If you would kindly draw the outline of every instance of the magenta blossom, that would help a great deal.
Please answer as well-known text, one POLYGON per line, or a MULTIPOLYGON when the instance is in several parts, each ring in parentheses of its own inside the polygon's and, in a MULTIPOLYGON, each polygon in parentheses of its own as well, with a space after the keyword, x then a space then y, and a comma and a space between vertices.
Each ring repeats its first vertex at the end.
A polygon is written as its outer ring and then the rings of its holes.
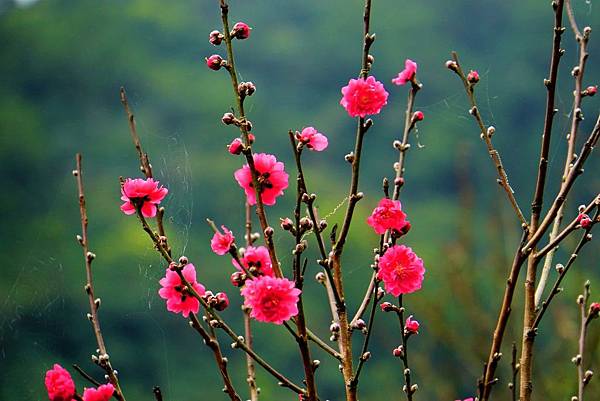
POLYGON ((297 304, 301 290, 294 287, 294 282, 284 278, 278 278, 267 276, 262 276, 251 280, 247 280, 240 294, 244 297, 244 306, 251 308, 250 316, 259 321, 280 324, 298 314, 297 304))
MULTIPOLYGON (((274 273, 272 267, 271 259, 267 248, 263 246, 254 247, 249 245, 246 249, 243 255, 240 259, 244 268, 255 276, 259 275, 274 276, 274 273)), ((241 271, 242 269, 234 258, 232 262, 237 269, 241 271)))
POLYGON ((236 23, 235 23, 231 32, 231 36, 236 38, 239 39, 247 39, 250 35, 251 29, 246 23, 242 22, 238 22, 236 23))
POLYGON ((155 217, 157 212, 157 205, 164 199, 168 192, 168 189, 160 186, 158 181, 154 181, 152 177, 145 180, 140 178, 134 179, 128 178, 123 184, 121 190, 122 195, 121 200, 125 202, 120 208, 125 214, 130 215, 136 213, 135 203, 141 204, 141 212, 144 217, 155 217))
MULTIPOLYGON (((167 269, 165 276, 159 282, 162 287, 159 291, 159 296, 167 301, 167 310, 174 313, 181 313, 184 317, 188 317, 190 312, 194 313, 198 313, 200 304, 198 300, 190 294, 184 288, 184 284, 177 272, 167 269)), ((200 296, 204 295, 205 291, 205 287, 196 281, 196 271, 193 264, 189 263, 185 265, 182 271, 183 276, 200 296)))
POLYGON ((415 77, 417 70, 417 63, 409 59, 405 59, 405 69, 400 72, 396 78, 392 79, 392 82, 397 85, 404 85, 415 77))
POLYGON ((406 294, 414 292, 421 288, 424 277, 425 269, 423 265, 423 261, 413 252, 411 248, 403 245, 394 245, 386 251, 384 255, 379 259, 377 277, 384 282, 385 291, 397 297, 401 294, 406 294))
POLYGON ((73 380, 68 371, 58 364, 54 364, 52 369, 47 371, 45 377, 45 384, 49 400, 54 401, 71 401, 75 393, 75 385, 73 380))
POLYGON ((367 78, 351 79, 346 87, 342 87, 342 98, 340 103, 346 110, 351 117, 359 117, 363 118, 367 115, 379 114, 381 110, 387 103, 388 93, 381 82, 377 81, 372 75, 367 78))
POLYGON ((84 388, 83 399, 85 401, 108 401, 112 396, 114 392, 114 388, 112 384, 106 384, 102 385, 97 388, 84 388))
POLYGON ((328 144, 328 140, 326 136, 320 133, 313 127, 307 127, 302 129, 302 133, 296 133, 296 137, 298 141, 304 144, 309 149, 316 151, 322 151, 327 148, 328 144))
POLYGON ((234 242, 235 238, 229 229, 222 224, 223 235, 219 231, 215 232, 211 240, 211 247, 212 251, 218 255, 223 255, 227 253, 231 247, 234 242))
MULTIPOLYGON (((263 203, 270 206, 275 204, 278 196, 282 195, 284 190, 288 187, 288 175, 284 170, 284 163, 278 162, 275 156, 263 153, 258 153, 253 156, 256 170, 259 175, 258 179, 260 186, 259 190, 263 203)), ((256 194, 253 187, 252 174, 248 165, 246 163, 242 168, 235 171, 234 176, 238 183, 244 189, 249 205, 256 205, 256 194)))
POLYGON ((372 215, 368 217, 367 222, 375 231, 378 234, 384 234, 389 229, 395 230, 399 233, 403 232, 403 230, 408 223, 406 214, 402 210, 400 201, 388 199, 389 198, 382 198, 379 202, 377 207, 373 210, 372 215))
POLYGON ((222 67, 223 63, 223 59, 220 55, 214 54, 216 55, 211 55, 210 57, 206 58, 206 61, 207 67, 213 70, 218 70, 222 67))

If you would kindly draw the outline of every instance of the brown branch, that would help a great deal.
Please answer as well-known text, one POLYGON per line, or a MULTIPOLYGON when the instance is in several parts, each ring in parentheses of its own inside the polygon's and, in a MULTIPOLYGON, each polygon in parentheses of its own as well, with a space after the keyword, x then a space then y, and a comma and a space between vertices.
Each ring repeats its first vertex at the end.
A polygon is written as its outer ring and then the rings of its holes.
MULTIPOLYGON (((258 401, 259 397, 259 389, 256 382, 256 371, 253 359, 248 355, 246 355, 246 362, 247 378, 246 380, 249 388, 251 401, 258 401)), ((250 311, 248 308, 243 307, 244 330, 246 343, 250 349, 253 349, 253 339, 251 326, 250 311)), ((252 230, 251 207, 246 201, 245 206, 245 232, 246 246, 252 246, 252 230)), ((239 262, 238 262, 240 267, 244 266, 239 262)))
POLYGON ((584 401, 584 392, 586 387, 592 378, 593 372, 590 370, 584 371, 585 344, 586 340, 588 326, 594 317, 593 313, 588 311, 587 307, 590 294, 590 282, 586 281, 584 285, 584 294, 579 296, 577 300, 580 308, 580 330, 578 344, 578 354, 573 359, 577 367, 578 375, 578 396, 576 397, 577 401, 584 401))
POLYGON ((224 390, 233 401, 241 401, 240 396, 236 393, 227 370, 227 359, 222 354, 220 346, 215 335, 212 335, 204 329, 197 317, 194 313, 190 313, 190 324, 200 335, 203 339, 205 344, 210 348, 213 353, 217 365, 225 386, 224 390))
MULTIPOLYGON (((577 134, 580 122, 583 118, 581 107, 583 96, 583 79, 585 71, 586 62, 588 57, 587 46, 589 38, 589 28, 585 29, 586 34, 582 35, 577 26, 573 13, 570 0, 565 0, 564 7, 566 10, 575 38, 579 45, 579 62, 572 72, 575 82, 573 105, 571 115, 571 124, 569 133, 567 135, 567 150, 562 180, 565 180, 573 164, 575 157, 575 149, 577 134)), ((537 307, 542 297, 552 263, 554 251, 551 251, 546 257, 539 282, 535 294, 535 305, 537 307)), ((565 203, 558 209, 550 235, 550 241, 558 234, 563 216, 565 203)))
POLYGON ((76 169, 72 171, 77 183, 81 223, 81 236, 77 236, 78 241, 82 248, 85 262, 86 276, 86 284, 84 288, 88 296, 90 311, 88 318, 91 322, 98 347, 98 356, 94 355, 93 359, 106 373, 110 382, 115 388, 115 397, 120 401, 126 401, 121 388, 117 375, 111 364, 101 329, 98 312, 101 303, 100 298, 96 298, 93 285, 92 262, 96 255, 89 250, 88 227, 88 220, 84 190, 82 171, 82 156, 78 153, 76 156, 76 169))
POLYGON ((402 348, 400 357, 403 363, 404 368, 403 372, 405 385, 403 386, 403 390, 406 395, 407 401, 412 401, 413 395, 417 390, 417 384, 411 384, 411 371, 409 366, 408 357, 408 351, 407 347, 408 343, 409 335, 405 330, 404 311, 402 295, 400 295, 398 299, 398 308, 396 311, 399 321, 401 333, 402 343, 402 348))
MULTIPOLYGON (((332 255, 330 259, 334 278, 333 285, 340 296, 341 302, 337 307, 338 322, 340 326, 338 343, 340 352, 342 356, 342 374, 344 379, 346 395, 346 401, 357 401, 357 388, 351 384, 354 376, 351 333, 344 296, 341 257, 352 219, 356 203, 362 198, 362 193, 358 193, 359 174, 363 139, 366 132, 372 124, 372 120, 359 117, 357 123, 356 141, 352 161, 352 171, 347 208, 339 235, 332 248, 332 255)), ((362 62, 360 77, 364 79, 368 76, 370 68, 369 57, 369 50, 376 37, 370 31, 371 0, 365 0, 363 19, 364 24, 362 62)))
POLYGON ((124 87, 120 87, 120 99, 126 113, 128 120, 130 131, 140 162, 140 169, 148 179, 153 177, 152 168, 148 156, 148 154, 144 152, 141 144, 139 136, 137 133, 136 123, 134 115, 130 108, 127 97, 126 92, 124 87))
MULTIPOLYGON (((544 81, 547 91, 546 109, 542 137, 538 170, 534 196, 531 206, 532 211, 530 225, 531 236, 535 235, 539 222, 543 201, 547 172, 548 160, 554 116, 557 111, 555 104, 556 85, 559 63, 564 50, 560 48, 562 34, 565 30, 562 23, 564 0, 553 0, 552 5, 555 16, 552 49, 551 53, 549 77, 544 81)), ((522 345, 520 363, 520 401, 530 401, 533 389, 532 377, 533 365, 533 348, 535 337, 533 326, 536 316, 535 296, 538 261, 531 253, 528 260, 525 284, 525 302, 524 309, 522 345)))
POLYGON ((238 117, 240 122, 239 127, 244 143, 244 148, 243 152, 246 158, 252 177, 252 181, 256 196, 256 211, 264 236, 264 240, 269 252, 274 272, 277 277, 284 277, 277 257, 272 235, 266 235, 267 229, 270 228, 265 211, 261 193, 261 185, 258 180, 259 174, 256 169, 249 137, 249 123, 246 116, 244 108, 244 97, 241 96, 238 90, 238 79, 236 70, 232 43, 232 39, 230 33, 228 17, 229 7, 225 0, 220 0, 221 14, 222 19, 224 40, 227 50, 227 61, 226 68, 229 73, 236 102, 238 117))
POLYGON ((481 137, 484 141, 487 147, 488 152, 496 168, 498 176, 498 182, 502 187, 507 195, 508 199, 520 222, 524 226, 528 225, 515 197, 514 192, 509 183, 507 174, 500 157, 499 153, 494 147, 491 139, 495 129, 491 126, 486 126, 480 114, 474 92, 474 85, 469 82, 460 65, 457 53, 452 51, 452 57, 454 62, 452 70, 459 76, 463 84, 471 106, 470 113, 474 118, 478 125, 481 133, 481 137))

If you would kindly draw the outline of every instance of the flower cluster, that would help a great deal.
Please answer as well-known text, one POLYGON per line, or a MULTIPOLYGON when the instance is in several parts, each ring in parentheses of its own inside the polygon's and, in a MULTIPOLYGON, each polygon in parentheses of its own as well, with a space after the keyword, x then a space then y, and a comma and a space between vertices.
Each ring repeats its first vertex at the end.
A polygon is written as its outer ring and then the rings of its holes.
POLYGON ((53 368, 47 371, 45 377, 45 384, 49 401, 71 401, 76 399, 86 401, 108 401, 112 397, 115 389, 111 383, 100 385, 96 388, 85 388, 82 396, 77 395, 74 382, 68 371, 58 364, 54 364, 53 368))

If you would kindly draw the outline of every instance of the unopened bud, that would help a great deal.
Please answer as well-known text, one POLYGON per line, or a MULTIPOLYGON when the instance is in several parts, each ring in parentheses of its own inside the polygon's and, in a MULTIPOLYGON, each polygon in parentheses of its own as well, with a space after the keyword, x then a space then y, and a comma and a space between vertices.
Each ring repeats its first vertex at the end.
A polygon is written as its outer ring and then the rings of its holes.
POLYGON ((209 37, 209 42, 214 45, 217 46, 221 44, 223 39, 224 39, 224 35, 222 34, 217 30, 214 30, 210 32, 209 37))
POLYGON ((231 37, 242 40, 247 39, 250 35, 251 29, 246 23, 242 22, 237 22, 233 27, 231 31, 231 37))
POLYGON ((226 125, 230 125, 235 123, 236 121, 235 115, 233 113, 229 112, 227 113, 225 113, 222 117, 222 122, 226 125))
POLYGON ((446 68, 447 68, 455 72, 458 72, 458 64, 453 60, 447 60, 445 64, 446 68))
POLYGON ((214 55, 209 56, 211 57, 206 58, 206 63, 208 67, 209 68, 216 71, 217 70, 221 68, 223 64, 223 60, 221 56, 216 54, 214 55))
POLYGON ((478 72, 476 70, 472 70, 468 73, 467 77, 467 81, 472 84, 476 84, 480 79, 478 72))

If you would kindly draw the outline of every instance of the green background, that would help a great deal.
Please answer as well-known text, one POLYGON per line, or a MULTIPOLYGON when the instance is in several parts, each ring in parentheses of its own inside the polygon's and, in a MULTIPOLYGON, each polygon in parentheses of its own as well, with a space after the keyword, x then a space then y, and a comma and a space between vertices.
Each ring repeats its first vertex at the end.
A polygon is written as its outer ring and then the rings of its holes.
MULTIPOLYGON (((176 255, 186 254, 197 267, 199 280, 212 289, 227 291, 234 304, 224 315, 240 330, 239 297, 229 283, 230 260, 211 254, 206 216, 228 226, 242 239, 243 196, 231 174, 243 163, 224 149, 236 134, 235 128, 222 126, 219 117, 233 105, 227 73, 209 71, 203 57, 224 51, 207 43, 208 32, 220 27, 218 1, 74 1, 42 0, 26 7, 0 1, 0 172, 2 180, 0 244, 0 400, 43 400, 43 373, 54 363, 78 363, 100 380, 103 374, 89 361, 96 346, 86 317, 83 258, 74 237, 80 229, 73 170, 75 152, 83 152, 92 250, 99 256, 94 263, 97 294, 103 299, 100 315, 112 362, 119 371, 125 393, 129 400, 151 400, 153 385, 160 385, 167 400, 226 400, 210 353, 180 316, 168 313, 156 290, 165 267, 135 219, 119 212, 119 176, 139 176, 138 164, 118 95, 119 86, 125 85, 157 177, 171 191, 166 200, 168 230, 176 255)), ((488 347, 507 271, 520 231, 470 116, 461 83, 443 66, 451 50, 458 50, 464 67, 478 69, 482 78, 477 88, 482 114, 496 129, 494 140, 502 155, 518 200, 528 216, 537 168, 553 17, 548 1, 447 0, 412 1, 373 0, 372 31, 376 33, 374 74, 390 91, 389 102, 367 135, 360 189, 366 194, 358 207, 345 258, 344 271, 350 309, 356 308, 370 276, 371 250, 379 241, 364 221, 380 197, 381 177, 393 175, 392 165, 398 155, 390 144, 401 134, 407 90, 389 83, 408 57, 419 62, 418 78, 425 84, 415 103, 426 115, 411 143, 402 202, 414 227, 404 241, 424 259, 428 274, 421 292, 405 297, 409 311, 421 322, 421 333, 409 344, 413 377, 420 386, 415 400, 452 400, 472 396, 488 347)), ((305 154, 309 190, 317 193, 321 215, 330 214, 346 195, 350 169, 342 158, 353 146, 355 123, 339 105, 340 88, 360 70, 362 3, 358 0, 262 1, 231 1, 231 21, 243 20, 254 28, 250 40, 235 43, 240 76, 258 86, 247 107, 257 138, 255 150, 273 153, 286 164, 292 186, 295 172, 286 131, 312 125, 330 137, 326 152, 305 154)), ((578 311, 574 301, 585 279, 591 279, 593 292, 600 287, 597 242, 586 247, 540 328, 535 357, 536 400, 568 399, 576 389, 576 371, 570 360, 576 351, 578 311)), ((372 342, 372 357, 361 380, 361 400, 402 399, 402 364, 390 354, 399 342, 397 322, 388 315, 378 314, 372 342)), ((570 71, 578 59, 571 31, 563 35, 566 52, 561 65, 546 207, 558 187, 562 171, 573 84, 570 71)), ((276 366, 300 383, 302 372, 292 337, 280 327, 256 324, 256 346, 276 366)), ((568 203, 567 218, 574 218, 577 205, 591 199, 600 187, 598 154, 594 154, 568 203)), ((497 399, 511 399, 507 388, 511 341, 520 339, 522 293, 520 285, 495 392, 497 399)), ((321 399, 342 400, 342 386, 336 363, 315 350, 321 399)), ((308 279, 305 298, 311 327, 327 338, 328 307, 321 287, 308 279)), ((244 355, 230 349, 228 339, 221 339, 239 392, 245 397, 244 355)), ((580 24, 600 32, 600 16, 590 1, 574 0, 580 24)), ((296 400, 259 369, 258 379, 264 400, 296 400)), ((585 84, 599 83, 600 42, 593 32, 585 84)), ((272 222, 291 214, 295 195, 291 189, 268 211, 272 222)), ((599 97, 585 99, 581 137, 590 131, 598 111, 599 97)), ((600 369, 599 328, 591 326, 588 347, 590 368, 600 369)), ((277 240, 284 269, 289 272, 291 238, 278 231, 277 240)), ((560 251, 556 261, 564 263, 575 243, 572 237, 560 251)), ((587 391, 591 400, 600 393, 600 380, 593 380, 587 391)), ((343 218, 343 207, 328 218, 331 227, 343 218)), ((308 278, 317 273, 317 264, 309 264, 308 278)), ((76 376, 78 388, 88 384, 76 376)))

